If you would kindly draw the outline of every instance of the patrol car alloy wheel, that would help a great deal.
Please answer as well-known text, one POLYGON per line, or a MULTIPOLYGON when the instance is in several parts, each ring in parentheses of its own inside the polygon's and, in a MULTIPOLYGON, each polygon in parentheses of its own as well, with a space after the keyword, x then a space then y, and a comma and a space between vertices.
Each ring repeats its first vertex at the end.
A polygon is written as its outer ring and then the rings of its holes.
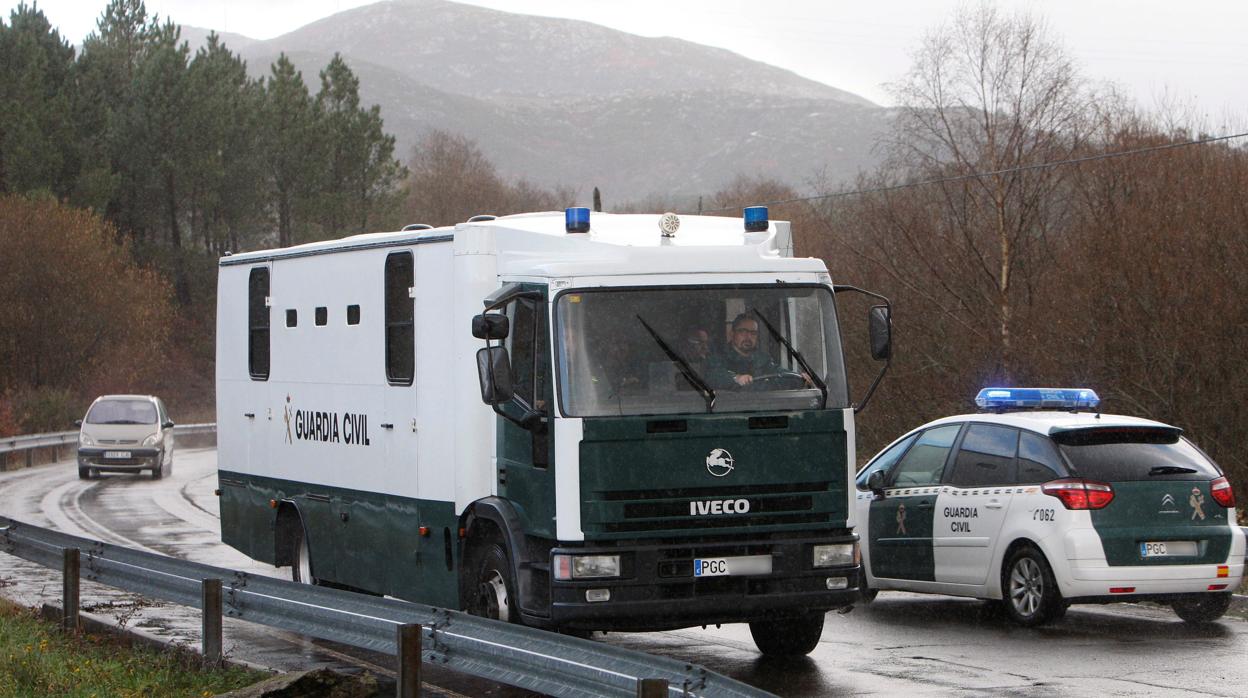
POLYGON ((1172 602, 1172 607, 1178 617, 1187 623, 1206 623, 1214 621, 1223 616, 1229 608, 1232 594, 1227 593, 1205 594, 1195 594, 1172 602))
POLYGON ((1065 604, 1059 593, 1050 567, 1042 554, 1032 546, 1024 546, 1017 549, 1009 558, 1004 566, 1002 584, 1005 611, 1016 622, 1025 626, 1034 626, 1043 624, 1060 617, 1065 609, 1065 604))

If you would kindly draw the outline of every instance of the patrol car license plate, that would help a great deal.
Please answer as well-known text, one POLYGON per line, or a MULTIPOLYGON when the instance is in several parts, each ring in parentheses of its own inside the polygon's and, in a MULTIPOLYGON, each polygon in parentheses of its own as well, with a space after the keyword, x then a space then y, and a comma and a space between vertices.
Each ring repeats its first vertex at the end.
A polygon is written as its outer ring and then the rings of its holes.
POLYGON ((106 451, 103 456, 108 459, 127 459, 131 458, 131 451, 106 451))
POLYGON ((772 558, 768 555, 759 555, 755 556, 748 556, 694 559, 694 576, 699 577, 770 574, 772 570, 772 558))
POLYGON ((1194 557, 1198 554, 1196 541, 1164 541, 1162 542, 1140 542, 1140 554, 1142 558, 1155 557, 1182 556, 1194 557))

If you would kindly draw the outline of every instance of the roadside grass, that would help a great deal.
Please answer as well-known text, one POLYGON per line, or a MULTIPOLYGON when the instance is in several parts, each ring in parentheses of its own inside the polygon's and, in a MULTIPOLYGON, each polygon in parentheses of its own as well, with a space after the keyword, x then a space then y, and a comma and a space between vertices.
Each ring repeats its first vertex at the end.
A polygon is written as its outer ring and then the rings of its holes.
POLYGON ((126 647, 111 637, 88 635, 72 636, 61 631, 58 626, 40 618, 32 611, 0 598, 0 698, 21 697, 128 698, 178 696, 209 696, 237 689, 267 678, 264 673, 243 669, 202 669, 197 655, 188 651, 158 651, 141 647, 126 647))

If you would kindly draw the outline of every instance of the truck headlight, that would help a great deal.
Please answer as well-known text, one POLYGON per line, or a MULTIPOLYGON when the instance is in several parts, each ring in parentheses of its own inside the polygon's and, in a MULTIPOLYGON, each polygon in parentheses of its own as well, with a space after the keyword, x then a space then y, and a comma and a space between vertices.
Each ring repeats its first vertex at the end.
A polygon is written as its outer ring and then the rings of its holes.
POLYGON ((813 567, 818 568, 854 564, 856 543, 844 543, 842 544, 820 545, 813 546, 813 567))
POLYGON ((559 554, 554 556, 555 579, 566 581, 577 579, 585 579, 615 577, 619 577, 621 568, 619 555, 573 555, 559 554))
POLYGON ((85 433, 80 433, 79 442, 80 446, 94 446, 95 444, 94 440, 90 436, 85 433))
POLYGON ((143 446, 151 446, 156 445, 160 440, 160 436, 158 432, 157 434, 153 434, 147 437, 142 443, 143 446))

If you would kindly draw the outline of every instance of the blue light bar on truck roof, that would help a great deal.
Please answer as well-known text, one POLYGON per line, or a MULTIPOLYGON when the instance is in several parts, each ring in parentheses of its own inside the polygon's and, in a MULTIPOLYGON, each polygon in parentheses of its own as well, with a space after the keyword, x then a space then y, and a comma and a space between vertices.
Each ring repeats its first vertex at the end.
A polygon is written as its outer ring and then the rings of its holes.
POLYGON ((767 206, 752 206, 743 209, 744 224, 746 232, 760 232, 768 230, 769 224, 769 215, 767 206))
POLYGON ((980 409, 991 410, 1022 409, 1059 409, 1064 410, 1095 409, 1099 407, 1100 399, 1092 389, 1012 388, 985 388, 976 395, 975 402, 980 409))
POLYGON ((590 209, 586 207, 570 207, 565 210, 565 228, 567 233, 587 233, 590 229, 590 209))

